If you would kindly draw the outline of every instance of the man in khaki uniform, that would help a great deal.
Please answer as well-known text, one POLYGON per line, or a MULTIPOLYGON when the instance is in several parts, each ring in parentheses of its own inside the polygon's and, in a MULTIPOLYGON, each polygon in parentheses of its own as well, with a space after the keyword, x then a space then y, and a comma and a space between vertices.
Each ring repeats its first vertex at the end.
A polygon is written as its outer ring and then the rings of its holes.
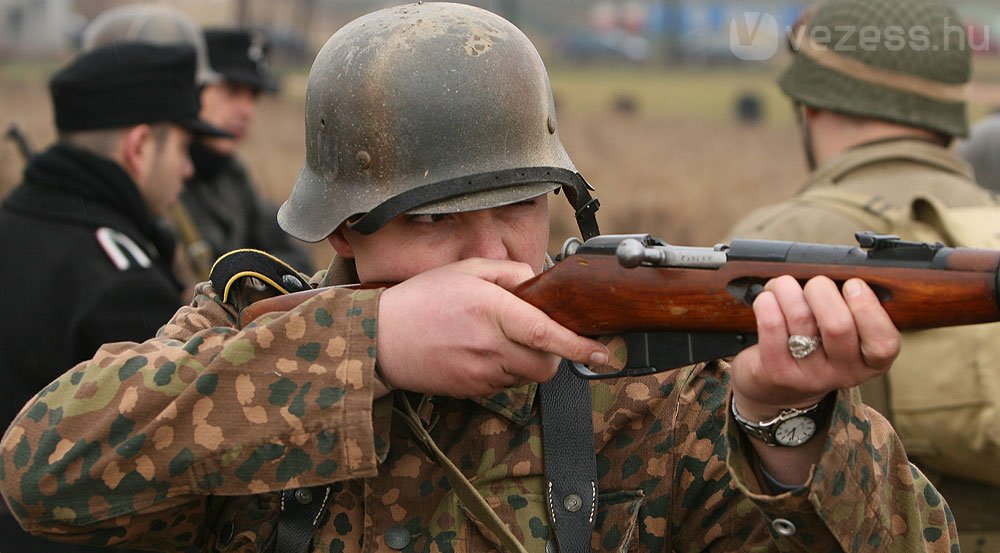
MULTIPOLYGON (((1000 211, 989 193, 976 185, 970 166, 947 149, 954 137, 968 134, 963 91, 970 77, 970 58, 964 34, 948 28, 962 19, 941 0, 834 0, 821 5, 794 33, 795 61, 780 79, 780 87, 796 103, 808 158, 814 170, 803 190, 791 200, 754 211, 731 230, 731 236, 810 242, 853 243, 855 231, 867 230, 900 235, 903 239, 945 243, 950 246, 996 247, 997 234, 976 224, 1000 218, 1000 211), (920 36, 911 30, 928 30, 927 42, 912 41, 903 49, 890 40, 896 27, 905 30, 909 38, 920 36), (880 29, 887 41, 878 44, 864 43, 865 28, 880 29)), ((991 325, 908 333, 902 353, 890 374, 863 387, 865 402, 879 409, 893 422, 911 456, 937 479, 954 510, 963 544, 991 553, 1000 547, 1000 469, 1000 326, 991 325)))

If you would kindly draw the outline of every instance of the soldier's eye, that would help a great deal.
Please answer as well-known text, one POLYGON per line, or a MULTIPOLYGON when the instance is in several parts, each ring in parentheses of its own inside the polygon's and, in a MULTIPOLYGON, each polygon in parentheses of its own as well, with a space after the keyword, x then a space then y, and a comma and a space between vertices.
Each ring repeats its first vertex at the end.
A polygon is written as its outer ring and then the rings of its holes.
POLYGON ((420 224, 431 224, 444 221, 451 217, 451 214, 427 214, 425 215, 411 215, 407 217, 409 221, 420 224))

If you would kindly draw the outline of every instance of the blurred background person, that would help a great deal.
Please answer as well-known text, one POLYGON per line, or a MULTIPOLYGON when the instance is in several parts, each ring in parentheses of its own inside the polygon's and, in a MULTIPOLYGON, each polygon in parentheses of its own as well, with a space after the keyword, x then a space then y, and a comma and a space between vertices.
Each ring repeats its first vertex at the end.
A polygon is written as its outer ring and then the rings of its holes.
MULTIPOLYGON (((158 221, 179 198, 184 182, 194 171, 187 152, 193 135, 226 135, 198 118, 198 98, 195 83, 195 51, 187 46, 157 46, 135 43, 110 45, 83 54, 51 78, 50 87, 58 136, 57 143, 30 159, 21 184, 0 205, 0 255, 6 261, 0 284, 6 291, 3 308, 10 314, 0 321, 0 422, 5 428, 27 400, 77 362, 91 357, 102 344, 151 338, 181 305, 181 285, 171 270, 175 239, 158 221)), ((0 518, 0 548, 6 553, 37 553, 41 551, 85 551, 89 549, 53 545, 24 533, 7 511, 0 518)))
MULTIPOLYGON (((868 230, 916 241, 966 247, 1000 247, 1000 207, 989 192, 976 185, 971 167, 949 149, 954 139, 968 134, 966 95, 971 77, 971 51, 962 27, 949 31, 961 17, 946 0, 829 0, 797 29, 795 58, 778 83, 798 110, 805 153, 813 172, 800 193, 788 201, 758 209, 736 224, 729 235, 736 237, 843 244, 854 243, 854 232, 868 230), (901 48, 875 43, 862 44, 864 26, 879 29, 928 29, 926 49, 913 43, 901 48), (828 44, 817 43, 818 36, 832 37, 828 44)), ((963 544, 977 544, 982 552, 1000 549, 1000 470, 1000 341, 998 324, 904 333, 903 350, 890 373, 862 385, 863 400, 891 420, 912 459, 927 473, 952 507, 963 544)))
POLYGON ((195 175, 188 181, 182 196, 182 205, 171 212, 172 222, 184 246, 184 262, 197 280, 207 280, 210 268, 218 257, 232 250, 250 248, 269 252, 307 274, 313 271, 312 263, 304 249, 277 226, 277 206, 260 197, 245 167, 236 154, 252 126, 261 94, 277 92, 278 85, 268 68, 270 44, 263 32, 230 28, 207 28, 205 34, 210 66, 221 75, 221 80, 204 85, 201 92, 201 117, 232 134, 232 138, 211 138, 192 143, 191 156, 195 166, 195 175))
POLYGON ((973 126, 968 139, 958 144, 957 151, 962 158, 972 166, 978 184, 995 194, 1000 194, 1000 112, 982 119, 973 126))

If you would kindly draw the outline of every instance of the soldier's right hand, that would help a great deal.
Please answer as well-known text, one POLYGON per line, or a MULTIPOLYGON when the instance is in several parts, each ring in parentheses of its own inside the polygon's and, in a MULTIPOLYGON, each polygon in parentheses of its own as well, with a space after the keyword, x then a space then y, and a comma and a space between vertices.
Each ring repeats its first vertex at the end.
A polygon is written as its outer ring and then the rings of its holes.
POLYGON ((425 272, 388 289, 382 294, 379 307, 377 338, 377 360, 384 379, 393 387, 423 393, 460 398, 486 396, 527 381, 544 382, 554 377, 560 358, 596 365, 607 364, 608 350, 600 343, 577 335, 554 321, 536 308, 507 291, 534 276, 532 269, 524 263, 478 259, 468 259, 425 272))

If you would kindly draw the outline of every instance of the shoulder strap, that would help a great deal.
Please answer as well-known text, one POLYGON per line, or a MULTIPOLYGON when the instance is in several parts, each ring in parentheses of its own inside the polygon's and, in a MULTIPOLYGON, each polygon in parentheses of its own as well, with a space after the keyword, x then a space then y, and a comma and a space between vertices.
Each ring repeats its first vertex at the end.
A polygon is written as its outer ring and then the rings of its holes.
POLYGON ((196 277, 200 281, 209 278, 214 259, 212 248, 204 238, 199 228, 182 202, 176 202, 169 210, 168 215, 180 240, 183 253, 187 258, 196 277))
POLYGON ((869 230, 884 234, 890 232, 893 226, 893 222, 901 216, 898 210, 892 204, 880 197, 861 193, 835 186, 820 186, 806 191, 795 199, 795 203, 810 204, 818 204, 856 221, 863 227, 857 230, 869 230))
POLYGON ((474 486, 440 449, 425 428, 405 394, 396 394, 401 407, 395 410, 411 430, 416 438, 426 447, 427 451, 433 454, 434 459, 443 470, 448 481, 455 493, 469 511, 493 533, 508 553, 527 553, 527 551, 474 486))
POLYGON ((921 196, 915 199, 911 206, 912 217, 937 231, 948 246, 959 247, 996 249, 1000 248, 1000 206, 994 204, 963 207, 949 207, 932 197, 921 196))
MULTIPOLYGON (((567 361, 563 360, 555 377, 550 382, 539 385, 541 411, 543 456, 546 480, 545 496, 559 551, 563 553, 579 553, 591 551, 590 542, 593 531, 597 501, 596 461, 592 420, 592 401, 588 382, 575 376, 567 361)), ((397 394, 401 407, 397 412, 413 433, 443 470, 453 490, 470 512, 490 530, 508 553, 521 553, 527 551, 474 486, 438 447, 423 425, 405 394, 397 394)))
POLYGON ((947 246, 977 248, 1000 249, 1000 205, 993 203, 985 205, 960 207, 950 207, 934 197, 926 195, 915 196, 907 206, 894 206, 880 197, 861 193, 835 186, 823 186, 806 191, 796 200, 802 203, 820 204, 855 220, 870 230, 886 234, 899 234, 908 240, 943 241, 947 246))

